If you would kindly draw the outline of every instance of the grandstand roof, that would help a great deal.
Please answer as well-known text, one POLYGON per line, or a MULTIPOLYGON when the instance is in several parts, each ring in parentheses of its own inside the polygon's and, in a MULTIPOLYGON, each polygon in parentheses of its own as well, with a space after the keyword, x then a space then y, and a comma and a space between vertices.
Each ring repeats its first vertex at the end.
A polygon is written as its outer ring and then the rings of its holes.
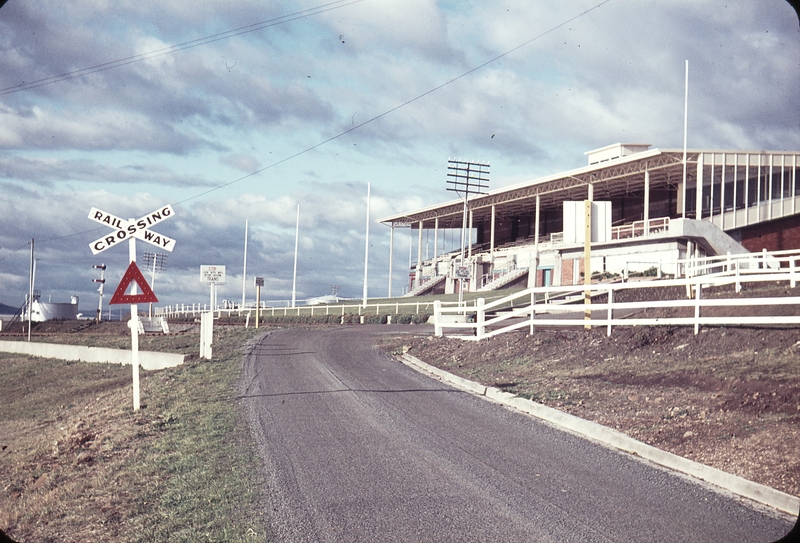
MULTIPOLYGON (((596 201, 643 191, 644 173, 649 171, 650 189, 679 187, 683 177, 683 149, 649 149, 649 144, 625 144, 620 143, 587 152, 590 164, 580 168, 491 191, 486 194, 471 197, 468 202, 475 224, 491 221, 491 210, 494 205, 497 218, 518 216, 535 212, 536 196, 540 197, 541 209, 560 208, 564 201, 587 199, 588 185, 593 184, 593 197, 596 201)), ((462 224, 463 200, 459 199, 377 220, 390 226, 410 226, 417 229, 421 221, 424 228, 434 228, 434 221, 438 216, 440 228, 460 228, 462 224)), ((691 185, 696 176, 698 157, 702 154, 796 154, 777 151, 708 150, 694 149, 687 152, 687 185, 691 185)))

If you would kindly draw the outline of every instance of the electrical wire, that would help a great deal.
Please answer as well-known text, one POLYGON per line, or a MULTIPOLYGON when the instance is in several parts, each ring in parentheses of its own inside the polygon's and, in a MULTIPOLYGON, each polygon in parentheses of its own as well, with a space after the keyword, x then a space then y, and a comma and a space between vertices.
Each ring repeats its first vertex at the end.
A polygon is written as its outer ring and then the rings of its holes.
MULTIPOLYGON (((610 2, 612 0, 604 0, 592 7, 564 21, 504 52, 438 85, 377 115, 304 149, 245 175, 171 204, 177 206, 233 185, 283 164, 364 127, 424 98, 476 72, 525 47, 564 26, 584 16, 610 2)), ((109 63, 99 65, 85 70, 100 71, 127 64, 201 45, 292 20, 357 3, 364 0, 352 0, 346 3, 342 0, 282 17, 234 30, 151 52, 149 57, 135 56, 109 63), (310 10, 318 10, 310 14, 310 10)), ((0 95, 50 84, 95 72, 79 70, 66 74, 34 82, 24 89, 0 89, 0 95)), ((46 239, 41 242, 53 241, 87 233, 97 229, 94 228, 65 236, 46 239)))
POLYGON ((286 157, 260 169, 254 171, 246 175, 202 192, 173 204, 178 205, 206 195, 237 183, 296 158, 344 136, 389 115, 394 112, 426 97, 445 87, 450 85, 495 62, 572 22, 599 8, 612 0, 604 0, 598 4, 573 17, 510 49, 455 77, 371 118, 326 139, 303 150, 286 157))

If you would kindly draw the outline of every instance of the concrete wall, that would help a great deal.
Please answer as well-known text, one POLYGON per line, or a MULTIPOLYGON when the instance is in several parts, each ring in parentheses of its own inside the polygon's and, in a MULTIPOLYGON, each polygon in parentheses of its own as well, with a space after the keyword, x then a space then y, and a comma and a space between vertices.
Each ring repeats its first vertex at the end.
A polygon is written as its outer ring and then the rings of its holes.
MULTIPOLYGON (((124 350, 107 348, 18 341, 0 341, 0 351, 12 353, 64 360, 100 363, 114 363, 130 365, 132 354, 131 350, 124 350)), ((150 351, 139 351, 140 366, 146 370, 156 370, 181 365, 184 361, 185 355, 179 354, 154 352, 150 351)))

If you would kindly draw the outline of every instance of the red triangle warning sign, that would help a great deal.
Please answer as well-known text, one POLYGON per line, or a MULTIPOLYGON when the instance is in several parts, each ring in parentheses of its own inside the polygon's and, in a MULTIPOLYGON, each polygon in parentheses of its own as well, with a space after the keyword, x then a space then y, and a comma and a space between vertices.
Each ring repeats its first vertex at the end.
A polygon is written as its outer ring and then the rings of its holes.
POLYGON ((158 302, 159 301, 134 261, 132 261, 126 271, 120 283, 108 304, 130 304, 158 302), (139 294, 124 294, 134 280, 141 291, 139 294))

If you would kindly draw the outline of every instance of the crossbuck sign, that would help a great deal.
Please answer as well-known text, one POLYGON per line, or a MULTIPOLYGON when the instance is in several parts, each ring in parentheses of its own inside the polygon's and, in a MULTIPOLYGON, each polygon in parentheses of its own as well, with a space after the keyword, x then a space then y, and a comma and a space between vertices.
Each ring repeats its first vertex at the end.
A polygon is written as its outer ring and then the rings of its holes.
POLYGON ((171 252, 175 245, 175 240, 166 236, 153 232, 149 228, 173 216, 174 212, 170 204, 163 208, 148 214, 137 220, 126 220, 93 207, 91 209, 88 218, 113 229, 114 232, 89 243, 94 256, 120 242, 131 238, 139 239, 157 246, 160 248, 171 252))

